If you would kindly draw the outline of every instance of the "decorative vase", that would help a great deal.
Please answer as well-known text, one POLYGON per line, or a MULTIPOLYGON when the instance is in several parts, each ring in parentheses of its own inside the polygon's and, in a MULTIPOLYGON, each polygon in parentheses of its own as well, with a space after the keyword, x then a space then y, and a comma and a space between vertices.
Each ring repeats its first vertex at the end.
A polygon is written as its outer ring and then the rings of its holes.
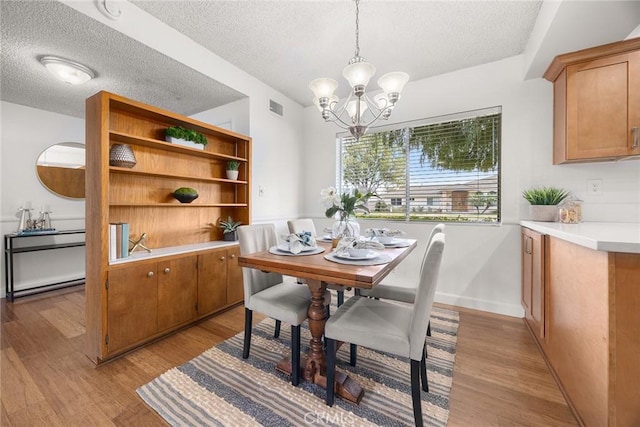
POLYGON ((109 156, 109 163, 111 166, 131 168, 135 166, 137 162, 133 151, 130 145, 126 144, 113 144, 110 149, 109 156))
POLYGON ((196 193, 172 193, 173 197, 182 203, 190 203, 196 199, 200 196, 196 193))
POLYGON ((238 179, 239 171, 237 170, 226 170, 226 174, 228 179, 232 180, 236 180, 238 179))
POLYGON ((558 220, 559 212, 557 205, 530 205, 529 209, 529 213, 532 221, 550 222, 554 222, 558 220))
POLYGON ((353 237, 359 237, 360 233, 360 227, 359 223, 352 218, 345 215, 341 215, 340 219, 334 222, 332 226, 332 238, 353 237))

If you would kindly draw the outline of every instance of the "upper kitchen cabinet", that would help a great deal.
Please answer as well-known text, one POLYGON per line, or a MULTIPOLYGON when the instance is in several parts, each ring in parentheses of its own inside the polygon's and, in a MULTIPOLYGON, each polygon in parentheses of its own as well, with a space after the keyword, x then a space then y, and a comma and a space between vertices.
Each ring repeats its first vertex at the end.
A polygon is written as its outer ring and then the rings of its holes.
POLYGON ((640 115, 640 38, 632 39, 560 55, 555 58, 545 73, 544 78, 554 83, 554 143, 553 164, 613 160, 628 156, 640 155, 639 141, 640 115))

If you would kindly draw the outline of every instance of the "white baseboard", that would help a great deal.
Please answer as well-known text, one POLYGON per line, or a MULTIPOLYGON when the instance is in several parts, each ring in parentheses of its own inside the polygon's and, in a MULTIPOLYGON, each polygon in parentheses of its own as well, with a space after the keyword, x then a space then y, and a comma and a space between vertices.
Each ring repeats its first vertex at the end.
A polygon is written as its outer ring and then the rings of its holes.
POLYGON ((440 303, 458 306, 504 315, 520 318, 524 317, 524 311, 522 306, 518 305, 503 303, 481 299, 451 294, 436 292, 435 301, 440 303))

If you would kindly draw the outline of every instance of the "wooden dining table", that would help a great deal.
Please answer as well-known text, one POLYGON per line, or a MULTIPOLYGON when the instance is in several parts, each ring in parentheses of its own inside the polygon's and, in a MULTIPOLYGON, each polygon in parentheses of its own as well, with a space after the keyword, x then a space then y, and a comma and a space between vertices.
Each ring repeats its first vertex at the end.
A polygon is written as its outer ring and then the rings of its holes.
MULTIPOLYGON (((317 242, 326 250, 321 254, 295 256, 274 254, 269 251, 265 251, 242 255, 237 259, 240 266, 304 279, 311 293, 311 301, 308 311, 308 320, 311 337, 307 354, 300 367, 303 378, 326 389, 326 355, 324 350, 323 339, 326 317, 324 302, 324 295, 328 282, 360 289, 372 289, 416 248, 417 242, 413 239, 406 239, 409 245, 405 247, 384 248, 383 254, 390 258, 389 262, 376 265, 356 265, 339 263, 324 259, 332 250, 330 243, 317 242)), ((357 405, 364 395, 364 389, 355 381, 343 373, 336 372, 335 389, 337 395, 357 405)), ((278 370, 291 375, 291 359, 286 358, 277 365, 278 370)))

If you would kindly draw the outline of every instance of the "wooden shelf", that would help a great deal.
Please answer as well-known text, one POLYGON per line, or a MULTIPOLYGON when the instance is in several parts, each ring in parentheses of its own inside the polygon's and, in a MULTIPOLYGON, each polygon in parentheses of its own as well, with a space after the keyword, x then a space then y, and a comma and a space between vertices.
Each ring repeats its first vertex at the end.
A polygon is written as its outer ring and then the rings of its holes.
POLYGON ((165 151, 169 151, 179 153, 184 153, 193 156, 208 158, 226 160, 224 161, 233 160, 243 162, 248 161, 245 158, 210 152, 191 148, 185 146, 177 145, 155 139, 147 138, 116 131, 110 131, 109 133, 112 141, 129 144, 161 149, 165 151))
POLYGON ((218 182, 223 183, 247 185, 248 181, 235 180, 231 180, 224 178, 209 178, 194 176, 187 176, 176 174, 161 172, 150 172, 120 167, 110 166, 111 173, 129 174, 136 175, 140 175, 164 178, 186 179, 187 180, 210 182, 218 182))
POLYGON ((230 208, 237 207, 247 207, 247 204, 239 203, 212 203, 208 204, 204 203, 139 203, 125 203, 111 202, 109 207, 164 207, 187 208, 193 208, 202 207, 200 208, 211 207, 230 208))

